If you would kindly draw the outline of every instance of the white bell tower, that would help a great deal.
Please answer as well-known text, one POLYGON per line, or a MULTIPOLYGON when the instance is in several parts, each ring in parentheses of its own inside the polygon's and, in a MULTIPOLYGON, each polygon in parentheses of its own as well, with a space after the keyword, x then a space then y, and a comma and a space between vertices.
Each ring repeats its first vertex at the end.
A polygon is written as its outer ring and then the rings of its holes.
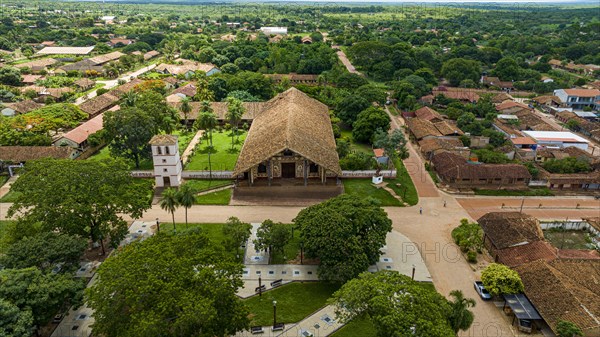
POLYGON ((169 135, 156 135, 148 142, 151 146, 153 160, 155 183, 155 187, 177 187, 180 185, 182 177, 182 164, 179 153, 178 146, 178 140, 177 136, 169 135))

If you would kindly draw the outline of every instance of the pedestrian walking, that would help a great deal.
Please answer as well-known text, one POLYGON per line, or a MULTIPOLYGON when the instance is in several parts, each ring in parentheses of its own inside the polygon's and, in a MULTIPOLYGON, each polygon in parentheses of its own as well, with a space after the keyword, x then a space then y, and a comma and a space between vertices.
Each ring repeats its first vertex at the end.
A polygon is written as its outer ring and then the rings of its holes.
POLYGON ((446 207, 446 200, 444 200, 443 205, 443 207, 446 207))
POLYGON ((423 210, 421 206, 419 211, 421 215, 423 214, 423 210))

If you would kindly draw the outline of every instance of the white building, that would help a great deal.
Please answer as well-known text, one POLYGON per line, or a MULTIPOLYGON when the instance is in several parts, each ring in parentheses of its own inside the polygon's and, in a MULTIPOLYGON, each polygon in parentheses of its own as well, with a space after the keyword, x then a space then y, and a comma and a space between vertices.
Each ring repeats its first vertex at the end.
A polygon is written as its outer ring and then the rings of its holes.
POLYGON ((554 91, 554 95, 560 98, 561 102, 568 107, 570 107, 576 110, 583 110, 586 106, 596 110, 600 109, 600 90, 594 89, 558 89, 554 91))
POLYGON ((182 164, 179 153, 178 146, 178 140, 177 136, 169 135, 156 135, 148 142, 151 146, 154 169, 155 185, 158 187, 177 187, 180 185, 182 177, 182 164))
POLYGON ((583 150, 587 150, 589 143, 589 141, 571 132, 563 131, 521 131, 525 134, 535 140, 537 144, 552 147, 564 148, 565 147, 570 147, 570 146, 579 148, 583 150))
POLYGON ((259 29, 266 35, 287 35, 287 27, 263 27, 259 29))

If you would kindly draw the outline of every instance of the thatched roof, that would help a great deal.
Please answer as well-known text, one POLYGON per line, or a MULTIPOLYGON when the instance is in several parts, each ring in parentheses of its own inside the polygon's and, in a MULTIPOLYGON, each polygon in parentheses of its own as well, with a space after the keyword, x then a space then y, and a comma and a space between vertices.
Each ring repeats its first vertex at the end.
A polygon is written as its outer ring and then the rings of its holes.
POLYGON ((489 212, 477 220, 486 235, 497 249, 502 249, 539 241, 543 241, 544 237, 538 220, 532 216, 518 212, 489 212))
POLYGON ((510 95, 506 93, 500 93, 495 95, 491 98, 491 102, 495 104, 501 103, 507 100, 514 100, 514 98, 510 95))
POLYGON ((161 146, 170 145, 175 145, 177 142, 178 136, 165 134, 160 134, 152 137, 152 138, 149 142, 150 145, 157 145, 161 146))
POLYGON ((440 177, 446 181, 454 180, 459 181, 466 179, 473 181, 477 181, 481 179, 531 179, 531 176, 526 167, 518 164, 475 164, 469 163, 463 158, 455 154, 444 152, 433 155, 432 162, 436 171, 440 177))
POLYGON ((45 146, 0 146, 0 161, 15 162, 15 163, 46 158, 60 159, 64 159, 68 158, 71 152, 71 149, 67 147, 45 146))
POLYGON ((95 85, 95 83, 94 81, 87 78, 82 78, 74 82, 74 84, 81 88, 86 88, 91 87, 95 85))
POLYGON ((254 119, 240 154, 234 170, 234 176, 239 174, 283 151, 288 149, 337 174, 341 174, 335 140, 327 106, 294 88, 291 88, 268 101, 265 109, 254 119))
POLYGON ((563 320, 575 323, 588 335, 600 332, 600 260, 572 260, 557 259, 550 262, 539 260, 516 267, 525 287, 525 293, 545 321, 555 333, 558 322, 563 320))
POLYGON ((418 141, 426 137, 431 136, 437 137, 442 135, 434 125, 434 124, 427 120, 416 118, 412 118, 407 120, 407 125, 410 131, 418 141))
POLYGON ((83 103, 79 106, 81 110, 87 113, 91 116, 93 116, 109 108, 118 102, 119 98, 115 96, 110 93, 106 93, 95 97, 83 103))

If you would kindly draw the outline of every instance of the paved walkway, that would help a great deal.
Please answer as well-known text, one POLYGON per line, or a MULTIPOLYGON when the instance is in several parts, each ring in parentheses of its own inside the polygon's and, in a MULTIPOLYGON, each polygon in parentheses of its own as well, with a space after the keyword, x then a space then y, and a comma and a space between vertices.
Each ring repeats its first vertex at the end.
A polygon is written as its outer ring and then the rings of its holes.
POLYGON ((192 139, 185 150, 184 151, 181 157, 182 162, 184 167, 187 163, 189 158, 192 154, 197 144, 201 142, 201 139, 204 134, 204 130, 199 130, 192 139))
MULTIPOLYGON (((9 193, 11 185, 18 179, 18 175, 15 175, 11 177, 5 182, 5 184, 0 187, 0 198, 4 197, 5 195, 9 193)), ((1 213, 1 207, 0 209, 0 215, 1 213)))
POLYGON ((250 237, 246 243, 246 247, 244 259, 244 264, 249 265, 268 265, 269 261, 270 255, 268 251, 260 251, 256 250, 253 242, 257 239, 257 234, 258 228, 262 225, 259 221, 258 223, 251 223, 252 227, 250 237))
MULTIPOLYGON (((336 52, 336 53, 338 57, 340 60, 350 73, 361 75, 351 63, 344 52, 340 49, 336 52)), ((339 46, 332 46, 332 48, 340 48, 339 46)))

